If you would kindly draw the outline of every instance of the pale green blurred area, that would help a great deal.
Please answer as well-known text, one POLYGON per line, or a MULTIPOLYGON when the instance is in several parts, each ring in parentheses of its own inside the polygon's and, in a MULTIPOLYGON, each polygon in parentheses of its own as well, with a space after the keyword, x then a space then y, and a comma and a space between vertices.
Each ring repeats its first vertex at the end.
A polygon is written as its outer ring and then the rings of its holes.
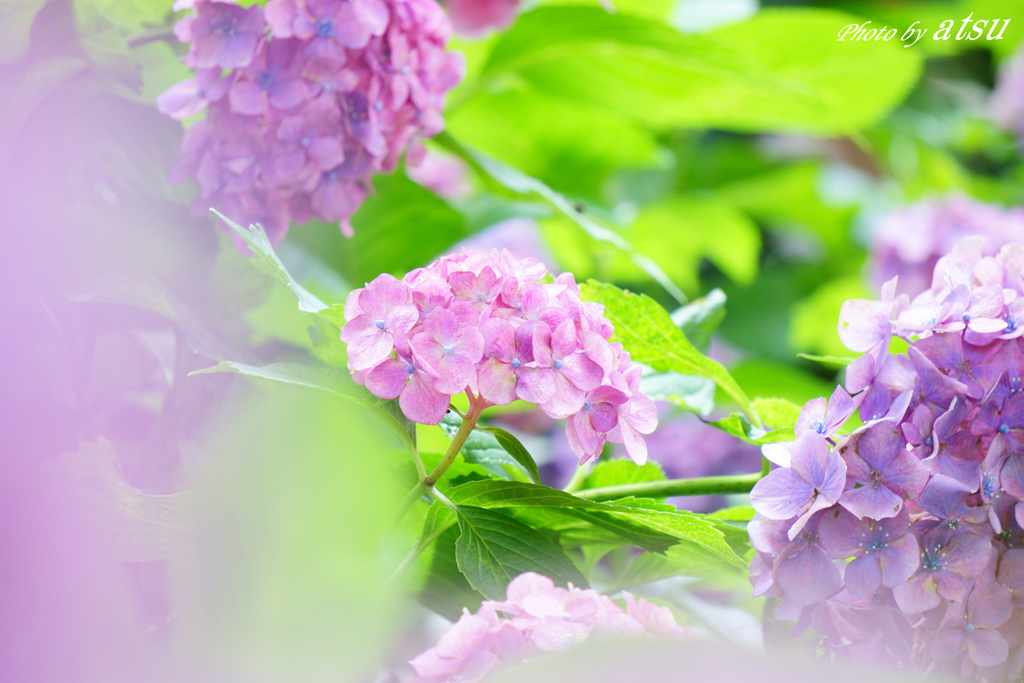
POLYGON ((386 574, 379 564, 381 541, 393 517, 395 489, 391 473, 377 454, 388 450, 390 437, 361 409, 313 390, 262 384, 234 409, 234 413, 201 449, 198 460, 208 463, 196 489, 189 534, 180 555, 171 565, 176 661, 187 662, 186 670, 214 676, 209 680, 284 681, 355 681, 377 669, 389 634, 395 632, 401 594, 382 585, 386 574))

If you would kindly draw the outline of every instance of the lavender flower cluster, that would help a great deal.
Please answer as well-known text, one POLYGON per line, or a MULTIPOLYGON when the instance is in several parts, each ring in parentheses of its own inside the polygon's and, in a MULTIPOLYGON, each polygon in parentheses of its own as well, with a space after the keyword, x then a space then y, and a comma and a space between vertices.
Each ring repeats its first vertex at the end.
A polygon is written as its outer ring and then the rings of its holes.
POLYGON ((870 269, 873 282, 877 287, 898 275, 899 290, 913 296, 930 287, 934 268, 939 258, 948 253, 959 239, 971 235, 979 235, 985 238, 985 255, 993 255, 1005 244, 1021 239, 1024 234, 1024 208, 1008 209, 959 195, 947 197, 926 200, 901 208, 886 215, 878 223, 872 236, 870 269))
POLYGON ((186 62, 196 76, 172 87, 157 98, 160 111, 179 120, 207 111, 206 117, 186 129, 174 178, 193 177, 201 190, 192 207, 203 215, 211 205, 243 225, 260 222, 275 243, 287 233, 291 219, 303 224, 313 217, 339 223, 343 234, 352 235, 349 219, 366 197, 371 173, 392 171, 405 149, 411 166, 425 153, 419 138, 437 134, 444 126, 441 113, 446 93, 464 76, 462 55, 444 50, 452 28, 447 17, 435 0, 270 0, 265 7, 241 7, 228 0, 177 0, 174 10, 192 9, 174 28, 178 39, 191 44, 186 62))
POLYGON ((813 627, 828 652, 925 671, 958 673, 985 682, 1019 678, 1024 657, 1024 529, 1024 244, 1005 245, 996 256, 983 256, 983 237, 961 239, 935 266, 931 288, 914 298, 895 294, 895 280, 885 284, 881 301, 848 300, 840 313, 839 333, 846 347, 865 354, 847 368, 846 389, 838 388, 829 401, 811 400, 800 414, 794 442, 763 447, 765 456, 780 466, 755 486, 750 498, 757 515, 748 528, 757 554, 750 569, 755 594, 778 597, 776 616, 797 621, 796 632, 813 627), (848 435, 838 430, 858 407, 863 424, 848 435), (909 342, 907 353, 889 354, 893 335, 909 342))
POLYGON ((340 337, 347 344, 348 366, 356 382, 365 385, 376 397, 398 399, 400 408, 411 421, 435 425, 443 419, 453 394, 466 392, 477 415, 488 405, 506 405, 517 399, 535 403, 552 418, 567 418, 566 431, 571 446, 582 462, 597 458, 606 442, 621 443, 638 464, 646 461, 647 449, 642 435, 650 434, 658 424, 655 404, 638 390, 641 373, 619 343, 608 343, 613 330, 600 304, 581 301, 579 287, 568 272, 545 284, 546 267, 534 259, 517 259, 510 252, 493 250, 488 253, 448 255, 425 267, 408 273, 401 281, 385 273, 348 296, 344 310, 346 323, 340 337))
POLYGON ((623 591, 627 607, 625 611, 608 597, 590 589, 556 587, 551 579, 534 573, 523 573, 510 582, 505 601, 485 601, 475 615, 467 611, 439 640, 437 644, 411 660, 418 676, 413 683, 474 683, 501 666, 572 647, 593 636, 637 636, 648 634, 675 638, 686 636, 689 631, 678 625, 668 607, 659 607, 623 591))

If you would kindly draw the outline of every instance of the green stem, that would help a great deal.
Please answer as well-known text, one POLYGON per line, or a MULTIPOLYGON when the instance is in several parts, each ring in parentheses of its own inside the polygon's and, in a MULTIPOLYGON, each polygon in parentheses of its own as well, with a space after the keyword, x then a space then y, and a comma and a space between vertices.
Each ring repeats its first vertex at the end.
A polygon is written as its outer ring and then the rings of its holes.
POLYGON ((423 481, 423 485, 431 490, 440 478, 456 458, 469 435, 474 429, 482 411, 486 404, 483 400, 476 400, 471 404, 470 409, 441 461, 430 474, 423 481))
POLYGON ((573 474, 571 478, 563 490, 566 492, 573 493, 580 489, 592 469, 592 465, 589 463, 583 465, 579 465, 573 474))
POLYGON ((761 472, 751 474, 644 482, 582 490, 574 494, 581 498, 597 501, 607 501, 632 496, 639 497, 658 498, 675 496, 718 495, 725 494, 748 493, 763 476, 761 472))

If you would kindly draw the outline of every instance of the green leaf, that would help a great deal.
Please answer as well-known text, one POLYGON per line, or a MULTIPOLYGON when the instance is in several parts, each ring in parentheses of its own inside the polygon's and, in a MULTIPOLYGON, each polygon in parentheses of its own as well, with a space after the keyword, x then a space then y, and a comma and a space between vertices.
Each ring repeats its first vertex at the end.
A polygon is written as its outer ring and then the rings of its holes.
POLYGON ((531 477, 535 482, 539 482, 540 478, 537 466, 531 455, 522 444, 515 436, 508 432, 499 428, 486 426, 478 426, 477 429, 491 433, 500 445, 531 477))
POLYGON ((826 356, 814 355, 803 353, 798 353, 797 357, 813 361, 828 366, 838 368, 844 368, 855 360, 855 357, 847 356, 826 356))
POLYGON ((344 306, 341 304, 332 304, 327 308, 319 312, 319 316, 339 329, 345 325, 344 310, 344 306))
POLYGON ((585 480, 582 488, 587 489, 651 481, 662 481, 666 478, 663 470, 658 462, 650 461, 642 466, 638 466, 630 460, 622 459, 600 461, 588 475, 585 480))
MULTIPOLYGON (((750 218, 729 203, 714 195, 675 195, 667 200, 644 207, 629 226, 620 232, 639 252, 649 255, 685 291, 696 292, 699 288, 698 274, 703 260, 707 259, 728 277, 740 284, 750 284, 757 273, 761 244, 760 231, 750 218)), ((609 266, 610 278, 619 281, 636 281, 635 270, 623 258, 609 266)))
POLYGON ((724 319, 726 314, 726 296, 722 290, 716 288, 708 292, 705 296, 695 300, 677 309, 671 313, 672 320, 681 330, 694 347, 702 352, 706 353, 712 335, 724 319))
POLYGON ((703 416, 708 415, 714 408, 715 383, 708 378, 692 375, 687 375, 671 372, 658 373, 650 371, 642 375, 640 383, 640 391, 653 401, 666 401, 695 412, 703 416))
POLYGON ((920 74, 921 56, 895 42, 837 42, 839 28, 857 22, 856 17, 826 9, 764 9, 751 19, 704 35, 683 35, 664 24, 622 14, 612 15, 597 7, 543 7, 521 16, 514 27, 497 41, 481 75, 485 85, 514 76, 540 91, 590 106, 609 109, 659 127, 724 128, 745 131, 800 131, 821 134, 845 134, 871 125, 902 100, 920 74))
POLYGON ((399 439, 409 451, 416 451, 415 424, 409 421, 401 411, 397 401, 379 399, 360 386, 354 384, 347 372, 339 369, 292 363, 273 363, 260 367, 229 361, 221 361, 218 365, 191 372, 189 376, 211 373, 232 372, 261 379, 302 386, 332 393, 367 409, 382 421, 399 439))
MULTIPOLYGON (((467 438, 462 447, 461 452, 466 462, 480 464, 515 465, 516 461, 502 447, 494 435, 479 429, 474 429, 467 438)), ((453 438, 462 424, 463 420, 456 412, 450 411, 438 425, 448 438, 453 438)))
POLYGON ((475 507, 460 505, 457 509, 458 522, 461 533, 456 544, 456 556, 459 568, 474 588, 490 599, 501 600, 505 598, 508 584, 512 578, 524 572, 533 571, 549 577, 560 585, 572 584, 581 587, 588 587, 586 579, 565 553, 549 539, 526 525, 502 513, 475 507))
POLYGON ((254 266, 280 283, 289 287, 297 298, 300 310, 311 313, 317 313, 328 306, 293 279, 275 252, 263 228, 257 224, 244 228, 217 211, 211 208, 211 212, 221 219, 238 235, 243 239, 253 252, 254 256, 252 262, 254 266))
POLYGON ((818 288, 811 296, 796 304, 793 310, 789 337, 792 347, 823 355, 840 356, 849 352, 841 342, 837 330, 840 310, 844 302, 853 299, 872 299, 874 295, 867 288, 859 275, 830 281, 818 288))
POLYGON ((591 280, 581 286, 581 297, 585 300, 604 304, 604 313, 614 326, 613 339, 621 343, 635 361, 645 364, 658 371, 697 375, 710 378, 739 404, 742 409, 754 419, 758 419, 755 411, 745 393, 722 365, 698 352, 672 320, 668 312, 648 296, 626 292, 612 285, 591 280))
POLYGON ((723 509, 710 513, 706 516, 710 519, 725 521, 731 521, 748 522, 753 519, 755 512, 753 508, 749 506, 738 506, 723 509))
POLYGON ((464 609, 476 610, 484 598, 468 582, 459 569, 456 559, 456 544, 459 537, 459 529, 449 527, 444 530, 433 543, 423 553, 404 576, 403 584, 415 593, 417 600, 429 609, 453 621, 458 621, 464 609))
POLYGON ((708 424, 749 443, 759 445, 793 440, 795 438, 792 425, 770 431, 753 426, 744 414, 734 413, 717 421, 709 421, 708 424))
POLYGON ((753 405, 767 427, 774 429, 794 426, 802 407, 784 398, 764 398, 758 397, 753 400, 753 405))
POLYGON ((685 295, 666 273, 652 259, 638 251, 618 233, 601 225, 581 211, 562 195, 544 183, 462 144, 449 135, 441 134, 435 140, 470 163, 480 173, 504 188, 520 195, 540 197, 567 218, 581 228, 590 238, 613 246, 625 253, 630 261, 666 290, 676 300, 682 302, 686 300, 685 295))

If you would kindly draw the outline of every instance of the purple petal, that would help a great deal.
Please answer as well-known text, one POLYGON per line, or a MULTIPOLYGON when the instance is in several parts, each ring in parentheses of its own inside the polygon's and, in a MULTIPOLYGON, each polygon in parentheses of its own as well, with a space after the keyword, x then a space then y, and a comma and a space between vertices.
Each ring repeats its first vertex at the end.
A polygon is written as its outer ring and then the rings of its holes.
POLYGON ((368 372, 365 379, 365 386, 372 394, 380 398, 389 399, 398 398, 409 377, 408 363, 394 358, 390 358, 379 364, 368 372))
POLYGON ((562 367, 556 371, 564 376, 577 387, 585 391, 591 391, 599 387, 604 376, 604 372, 599 365, 584 355, 572 353, 562 359, 562 367))
POLYGON ((905 614, 915 614, 927 611, 939 605, 941 601, 937 591, 937 586, 931 572, 921 571, 908 581, 893 588, 893 595, 898 606, 905 614))
POLYGON ((290 109, 302 103, 308 97, 308 88, 304 80, 297 78, 288 78, 275 82, 268 90, 268 99, 270 104, 277 109, 285 110, 290 109))
POLYGON ((556 419, 565 418, 581 410, 585 401, 585 393, 574 385, 559 372, 554 372, 553 376, 555 389, 550 400, 541 406, 543 410, 556 419))
POLYGON ((266 102, 264 96, 264 91, 257 83, 250 81, 238 81, 229 91, 229 100, 232 111, 243 115, 256 116, 264 114, 266 110, 266 102))
POLYGON ((510 363, 514 355, 514 328, 507 321, 497 318, 491 318, 481 323, 480 330, 484 340, 483 356, 490 358, 497 358, 510 363))
POLYGON ((547 368, 533 368, 521 367, 517 372, 518 381, 516 385, 516 395, 523 400, 539 404, 544 403, 551 399, 555 392, 556 383, 552 371, 547 368))
POLYGON ((884 486, 869 485, 844 491, 838 503, 859 518, 882 519, 895 516, 903 506, 903 499, 884 486))
POLYGON ((887 543, 886 547, 879 553, 879 561, 882 574, 882 582, 884 586, 891 588, 903 583, 915 573, 920 565, 919 545, 916 537, 908 533, 902 537, 887 543))
POLYGON ((823 549, 819 545, 796 542, 794 552, 785 553, 780 559, 775 575, 776 582, 797 605, 810 605, 825 599, 837 593, 842 588, 842 581, 838 570, 823 549))
POLYGON ((1005 661, 1009 654, 1009 647, 1007 642, 995 629, 978 629, 966 636, 969 655, 972 661, 979 666, 994 666, 1005 661))
POLYGON ((877 556, 869 553, 854 560, 847 565, 845 576, 845 585, 854 599, 860 599, 871 595, 881 584, 882 578, 877 556))
POLYGON ((391 334, 377 327, 376 323, 370 315, 363 314, 348 322, 341 330, 340 339, 347 344, 347 350, 352 370, 365 370, 375 365, 389 356, 394 346, 393 338, 391 334))
POLYGON ((814 488, 794 470, 790 468, 781 468, 773 471, 756 483, 750 494, 751 504, 755 510, 769 519, 784 520, 801 514, 814 495, 814 488))

